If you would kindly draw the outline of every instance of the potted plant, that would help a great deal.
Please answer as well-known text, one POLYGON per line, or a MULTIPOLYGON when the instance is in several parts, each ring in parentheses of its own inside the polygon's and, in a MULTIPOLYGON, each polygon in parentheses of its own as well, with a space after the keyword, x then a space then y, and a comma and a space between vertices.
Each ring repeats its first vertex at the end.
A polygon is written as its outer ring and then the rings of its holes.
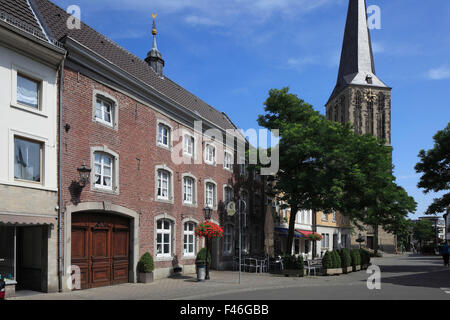
POLYGON ((357 249, 352 249, 350 253, 351 257, 353 271, 360 271, 361 269, 361 258, 360 251, 357 249))
POLYGON ((139 261, 137 266, 138 268, 139 279, 137 280, 141 283, 149 283, 153 282, 154 276, 153 278, 154 263, 153 258, 150 253, 146 252, 141 257, 139 261))
POLYGON ((341 261, 341 260, 337 251, 326 251, 322 259, 323 273, 325 275, 337 275, 342 274, 341 261))
MULTIPOLYGON (((209 275, 209 268, 211 261, 211 256, 209 250, 207 250, 208 246, 210 240, 214 238, 221 238, 223 235, 223 229, 218 225, 210 221, 206 221, 196 226, 195 231, 195 235, 198 237, 204 237, 206 245, 204 256, 197 255, 196 263, 197 271, 197 275, 198 281, 202 281, 209 278, 208 273, 209 275), (208 251, 208 259, 206 259, 206 251, 208 251), (203 276, 203 272, 205 272, 205 276, 203 276)), ((199 253, 202 252, 203 248, 199 253)))
POLYGON ((370 263, 370 258, 371 260, 370 253, 370 252, 365 249, 360 249, 361 261, 361 269, 363 269, 363 270, 367 269, 370 263))
POLYGON ((346 248, 342 248, 339 252, 339 253, 341 260, 341 266, 344 274, 345 273, 346 274, 352 272, 353 270, 351 257, 349 252, 346 248))
POLYGON ((286 277, 293 276, 299 277, 303 277, 304 275, 304 264, 303 257, 300 255, 297 257, 293 255, 286 255, 282 257, 283 267, 283 272, 286 277))
MULTIPOLYGON (((206 270, 206 259, 207 261, 206 254, 206 248, 202 248, 197 254, 196 259, 196 264, 197 280, 199 281, 203 281, 205 280, 206 270)), ((208 263, 212 262, 211 261, 211 255, 209 252, 208 257, 208 263)))

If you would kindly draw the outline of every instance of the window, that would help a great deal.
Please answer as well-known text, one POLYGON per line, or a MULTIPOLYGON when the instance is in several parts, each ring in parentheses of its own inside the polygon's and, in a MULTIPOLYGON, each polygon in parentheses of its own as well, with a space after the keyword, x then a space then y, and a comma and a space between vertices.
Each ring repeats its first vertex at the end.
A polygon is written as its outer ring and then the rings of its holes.
POLYGON ((113 169, 113 158, 107 154, 101 153, 94 153, 95 178, 94 181, 95 187, 106 189, 111 189, 112 191, 113 185, 113 175, 112 177, 113 169))
POLYGON ((17 102, 19 103, 35 109, 39 109, 40 107, 39 95, 40 83, 25 76, 18 74, 17 77, 17 102))
POLYGON ((326 249, 329 248, 329 234, 326 234, 322 233, 321 236, 322 234, 322 239, 321 244, 322 248, 326 249))
POLYGON ((332 222, 336 222, 337 221, 336 218, 336 211, 333 211, 332 214, 332 222))
POLYGON ((228 152, 224 152, 224 168, 229 170, 232 171, 233 167, 233 158, 232 154, 228 152))
POLYGON ((342 221, 341 221, 344 226, 346 223, 346 219, 344 215, 341 216, 342 221))
POLYGON ((184 224, 184 234, 183 232, 184 238, 184 251, 183 251, 185 256, 194 256, 196 252, 195 237, 195 224, 191 222, 188 222, 184 224))
POLYGON ((328 221, 328 218, 327 214, 323 212, 322 215, 322 221, 328 221))
POLYGON ((216 163, 216 159, 215 148, 213 145, 209 144, 207 144, 205 150, 205 162, 210 164, 214 164, 216 163))
POLYGON ((172 251, 172 224, 169 220, 165 219, 161 219, 157 221, 157 257, 171 257, 172 251))
POLYGON ((113 104, 110 102, 106 100, 99 97, 97 97, 96 102, 96 112, 95 117, 96 121, 103 123, 109 126, 113 126, 113 104))
POLYGON ((205 199, 205 205, 211 208, 215 207, 216 201, 216 195, 215 197, 216 191, 216 187, 214 183, 208 182, 207 184, 206 182, 205 199))
POLYGON ((183 202, 186 204, 193 204, 194 202, 194 195, 195 181, 193 178, 189 177, 184 177, 183 182, 183 202))
POLYGON ((21 138, 15 137, 14 140, 14 175, 15 179, 28 181, 35 182, 41 182, 42 170, 42 143, 36 142, 30 140, 26 140, 21 138))
POLYGON ((224 254, 230 254, 232 253, 233 241, 233 225, 229 224, 228 224, 224 226, 223 249, 224 254))
POLYGON ((194 137, 193 137, 189 135, 184 135, 184 141, 183 152, 184 154, 192 157, 194 154, 194 137))
POLYGON ((164 170, 158 170, 157 177, 157 198, 160 199, 165 200, 169 200, 170 184, 170 174, 168 171, 164 170))
POLYGON ((169 142, 170 140, 170 128, 167 126, 161 123, 159 124, 158 125, 158 136, 157 141, 159 145, 170 148, 169 142))
POLYGON ((225 204, 227 204, 231 201, 233 201, 233 189, 231 187, 227 186, 224 189, 224 196, 225 204))

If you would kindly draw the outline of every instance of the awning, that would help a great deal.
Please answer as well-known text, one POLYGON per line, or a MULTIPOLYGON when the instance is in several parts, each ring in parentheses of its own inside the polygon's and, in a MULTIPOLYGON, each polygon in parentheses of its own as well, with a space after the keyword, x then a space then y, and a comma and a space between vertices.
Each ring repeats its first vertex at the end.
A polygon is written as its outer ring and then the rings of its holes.
POLYGON ((13 226, 22 226, 45 225, 55 225, 57 222, 57 216, 33 215, 24 215, 6 214, 0 213, 0 225, 13 226))
POLYGON ((302 234, 304 237, 308 237, 310 234, 314 234, 314 232, 312 231, 305 230, 295 229, 298 233, 302 234))
MULTIPOLYGON (((282 236, 287 236, 289 230, 287 228, 279 227, 275 227, 274 229, 276 233, 277 233, 282 236)), ((294 237, 297 238, 303 238, 304 236, 300 233, 295 230, 294 231, 294 237)))

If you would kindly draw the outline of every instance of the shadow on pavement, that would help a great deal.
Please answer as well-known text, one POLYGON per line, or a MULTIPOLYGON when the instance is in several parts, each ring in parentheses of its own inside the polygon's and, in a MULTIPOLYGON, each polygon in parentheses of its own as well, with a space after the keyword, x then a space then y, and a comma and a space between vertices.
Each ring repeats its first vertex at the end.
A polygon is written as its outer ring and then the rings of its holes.
POLYGON ((445 270, 441 271, 432 272, 409 275, 389 277, 382 277, 382 283, 388 283, 397 285, 408 286, 420 287, 435 288, 444 288, 442 287, 450 288, 450 270, 445 270))

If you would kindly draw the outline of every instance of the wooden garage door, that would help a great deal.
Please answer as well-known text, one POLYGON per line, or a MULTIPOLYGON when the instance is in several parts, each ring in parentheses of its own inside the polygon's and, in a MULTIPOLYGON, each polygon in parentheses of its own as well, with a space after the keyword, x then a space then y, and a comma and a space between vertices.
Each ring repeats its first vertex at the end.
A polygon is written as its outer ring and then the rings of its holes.
POLYGON ((81 273, 81 285, 82 289, 104 286, 128 282, 129 258, 129 220, 125 218, 112 215, 92 213, 82 213, 80 214, 74 214, 72 218, 72 237, 71 241, 72 253, 72 265, 76 265, 80 267, 81 273))

